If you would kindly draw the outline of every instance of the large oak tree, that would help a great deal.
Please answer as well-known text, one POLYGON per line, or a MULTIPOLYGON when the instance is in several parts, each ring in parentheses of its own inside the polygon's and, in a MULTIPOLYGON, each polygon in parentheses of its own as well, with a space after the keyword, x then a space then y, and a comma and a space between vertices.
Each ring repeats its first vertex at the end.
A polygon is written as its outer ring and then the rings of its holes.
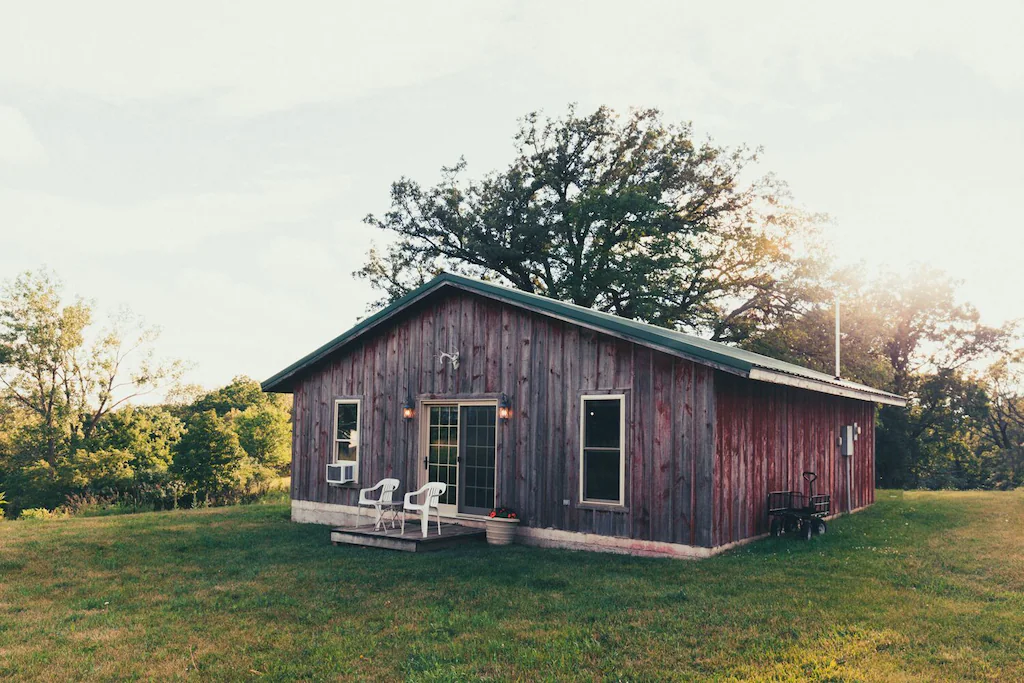
POLYGON ((730 149, 695 139, 691 125, 666 123, 657 109, 636 110, 621 118, 606 107, 582 115, 572 106, 564 117, 551 119, 532 114, 523 117, 514 139, 515 157, 508 167, 475 180, 467 179, 465 160, 445 170, 441 182, 430 188, 404 177, 391 186, 391 209, 380 216, 369 214, 365 222, 398 237, 385 251, 371 250, 367 264, 357 273, 383 292, 382 304, 394 300, 444 269, 498 281, 516 288, 664 326, 705 334, 716 340, 735 341, 813 298, 823 265, 810 238, 818 219, 790 207, 785 186, 770 176, 749 177, 758 152, 743 147, 730 149))

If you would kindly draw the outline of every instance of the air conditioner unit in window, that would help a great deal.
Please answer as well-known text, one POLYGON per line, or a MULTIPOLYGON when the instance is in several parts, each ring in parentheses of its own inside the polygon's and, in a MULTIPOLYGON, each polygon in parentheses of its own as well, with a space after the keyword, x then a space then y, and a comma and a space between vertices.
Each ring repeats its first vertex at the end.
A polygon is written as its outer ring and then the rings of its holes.
POLYGON ((327 482, 331 484, 343 484, 350 483, 355 481, 355 463, 340 462, 338 463, 332 463, 327 465, 327 482))

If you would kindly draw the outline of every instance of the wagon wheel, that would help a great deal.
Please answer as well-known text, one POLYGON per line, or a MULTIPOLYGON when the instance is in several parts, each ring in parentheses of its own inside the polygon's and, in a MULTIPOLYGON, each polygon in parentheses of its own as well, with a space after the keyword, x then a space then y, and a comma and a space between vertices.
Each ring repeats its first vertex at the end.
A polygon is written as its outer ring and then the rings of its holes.
POLYGON ((782 533, 782 519, 778 517, 772 517, 770 524, 770 535, 773 537, 779 537, 782 533))
POLYGON ((810 541, 813 535, 813 525, 811 521, 806 521, 802 523, 800 530, 802 538, 807 541, 810 541))
POLYGON ((814 529, 814 533, 817 535, 824 535, 827 530, 827 526, 824 520, 819 519, 815 520, 814 529))

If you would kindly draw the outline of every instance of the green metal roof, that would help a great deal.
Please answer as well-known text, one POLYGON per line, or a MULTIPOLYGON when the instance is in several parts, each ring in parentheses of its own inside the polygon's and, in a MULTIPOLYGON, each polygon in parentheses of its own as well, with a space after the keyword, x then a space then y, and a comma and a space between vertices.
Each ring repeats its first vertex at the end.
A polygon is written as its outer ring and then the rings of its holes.
POLYGON ((752 379, 796 386, 817 391, 901 406, 907 402, 903 397, 856 383, 837 379, 828 374, 695 336, 601 312, 573 304, 475 279, 448 273, 443 273, 360 322, 344 333, 268 379, 262 385, 265 391, 289 391, 288 381, 303 370, 337 351, 356 338, 417 301, 445 287, 452 287, 472 292, 652 347, 752 379))

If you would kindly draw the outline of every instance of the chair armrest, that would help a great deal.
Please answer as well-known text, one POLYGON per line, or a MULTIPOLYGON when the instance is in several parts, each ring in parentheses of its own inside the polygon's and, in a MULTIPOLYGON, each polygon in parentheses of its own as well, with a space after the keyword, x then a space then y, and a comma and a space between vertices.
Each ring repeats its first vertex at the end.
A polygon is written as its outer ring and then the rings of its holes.
POLYGON ((367 492, 371 492, 383 486, 383 481, 381 481, 372 487, 360 489, 360 493, 367 492))
POLYGON ((372 492, 382 487, 383 483, 382 481, 373 486, 374 487, 360 489, 359 494, 359 503, 361 504, 365 503, 370 504, 378 502, 367 498, 367 494, 372 492))
POLYGON ((414 491, 409 492, 404 495, 403 505, 408 505, 412 504, 411 499, 424 493, 428 490, 430 485, 429 483, 414 491))

